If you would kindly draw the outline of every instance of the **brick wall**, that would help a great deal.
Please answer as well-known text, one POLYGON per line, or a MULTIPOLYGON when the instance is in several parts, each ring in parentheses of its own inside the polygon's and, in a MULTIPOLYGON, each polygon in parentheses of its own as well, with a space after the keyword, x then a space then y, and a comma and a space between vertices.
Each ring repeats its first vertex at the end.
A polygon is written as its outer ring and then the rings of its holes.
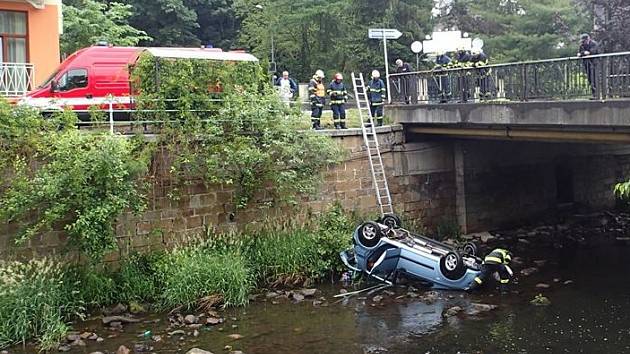
MULTIPOLYGON (((157 177, 149 193, 147 210, 139 216, 128 213, 121 216, 116 225, 119 250, 108 255, 107 261, 115 261, 134 251, 146 251, 167 248, 186 241, 191 235, 204 234, 207 228, 223 231, 237 230, 258 225, 263 222, 282 222, 290 218, 305 218, 312 213, 316 214, 328 209, 337 200, 343 207, 366 215, 378 213, 365 148, 360 130, 351 129, 343 131, 323 132, 330 135, 348 152, 344 161, 323 171, 324 178, 317 196, 304 197, 302 202, 295 206, 268 207, 264 205, 268 199, 263 191, 257 198, 258 203, 245 210, 236 210, 233 203, 233 191, 219 186, 206 187, 202 182, 192 182, 184 190, 180 190, 177 198, 169 197, 173 192, 164 168, 159 166, 157 177)), ((454 212, 454 178, 451 172, 442 170, 431 170, 427 173, 415 171, 400 166, 401 162, 409 160, 409 152, 405 145, 401 126, 379 128, 379 137, 396 211, 408 217, 430 220, 454 212)), ((65 250, 66 238, 62 232, 53 232, 30 241, 23 247, 13 247, 11 236, 15 229, 10 225, 0 225, 0 255, 5 256, 31 257, 61 253, 65 250)))

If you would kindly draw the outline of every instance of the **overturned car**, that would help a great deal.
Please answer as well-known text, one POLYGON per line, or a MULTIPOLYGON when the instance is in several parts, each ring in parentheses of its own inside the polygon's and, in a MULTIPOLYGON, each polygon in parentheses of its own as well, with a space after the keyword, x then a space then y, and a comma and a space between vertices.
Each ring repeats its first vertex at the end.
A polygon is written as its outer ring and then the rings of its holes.
POLYGON ((463 245, 460 249, 424 236, 412 233, 400 227, 400 221, 395 215, 386 215, 377 222, 370 221, 362 223, 353 233, 353 248, 340 253, 343 262, 348 268, 354 271, 364 273, 371 277, 388 284, 393 284, 398 275, 405 275, 419 280, 436 289, 467 289, 476 277, 481 273, 483 261, 476 256, 477 248, 475 244, 470 242, 463 245))

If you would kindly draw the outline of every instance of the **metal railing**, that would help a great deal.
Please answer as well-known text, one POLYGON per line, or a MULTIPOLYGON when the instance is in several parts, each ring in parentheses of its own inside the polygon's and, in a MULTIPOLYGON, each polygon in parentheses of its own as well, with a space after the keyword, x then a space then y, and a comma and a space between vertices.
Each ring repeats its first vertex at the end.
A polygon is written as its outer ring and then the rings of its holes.
POLYGON ((630 51, 583 57, 573 57, 490 65, 477 68, 436 69, 432 70, 390 75, 392 103, 443 103, 450 102, 471 103, 483 101, 506 101, 593 99, 602 100, 616 98, 630 97, 630 51))
POLYGON ((0 96, 11 97, 17 97, 22 96, 33 89, 34 71, 35 69, 33 64, 25 63, 0 63, 0 96))

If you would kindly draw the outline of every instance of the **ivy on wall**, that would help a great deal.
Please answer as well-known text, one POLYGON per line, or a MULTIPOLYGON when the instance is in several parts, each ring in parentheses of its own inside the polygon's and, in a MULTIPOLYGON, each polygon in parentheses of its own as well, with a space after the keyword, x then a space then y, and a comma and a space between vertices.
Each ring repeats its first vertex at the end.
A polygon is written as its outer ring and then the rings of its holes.
POLYGON ((138 119, 157 121, 162 128, 156 142, 149 143, 141 136, 130 138, 105 133, 85 132, 76 129, 76 118, 72 112, 63 112, 45 120, 35 111, 0 102, 0 221, 18 225, 17 241, 22 242, 51 230, 65 230, 72 244, 94 261, 116 248, 114 222, 125 211, 141 212, 145 206, 145 185, 156 148, 164 151, 169 158, 169 172, 178 185, 200 179, 209 185, 219 185, 235 190, 235 208, 249 207, 257 193, 264 193, 266 203, 296 202, 299 195, 316 191, 321 179, 322 168, 341 159, 341 149, 330 137, 297 129, 300 120, 305 119, 298 110, 291 109, 281 103, 258 63, 218 63, 196 60, 156 60, 148 55, 142 57, 133 69, 133 85, 137 93, 138 119))

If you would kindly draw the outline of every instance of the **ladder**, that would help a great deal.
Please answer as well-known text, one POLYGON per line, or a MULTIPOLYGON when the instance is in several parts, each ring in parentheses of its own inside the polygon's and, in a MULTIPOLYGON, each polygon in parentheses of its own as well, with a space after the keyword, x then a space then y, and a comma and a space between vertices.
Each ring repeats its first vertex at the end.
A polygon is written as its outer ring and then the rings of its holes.
POLYGON ((377 203, 380 209, 381 217, 389 214, 393 215, 394 213, 391 196, 386 176, 379 145, 374 122, 370 109, 363 75, 361 72, 357 77, 353 71, 351 75, 354 88, 355 98, 359 114, 364 142, 367 148, 369 165, 376 194, 377 203))

